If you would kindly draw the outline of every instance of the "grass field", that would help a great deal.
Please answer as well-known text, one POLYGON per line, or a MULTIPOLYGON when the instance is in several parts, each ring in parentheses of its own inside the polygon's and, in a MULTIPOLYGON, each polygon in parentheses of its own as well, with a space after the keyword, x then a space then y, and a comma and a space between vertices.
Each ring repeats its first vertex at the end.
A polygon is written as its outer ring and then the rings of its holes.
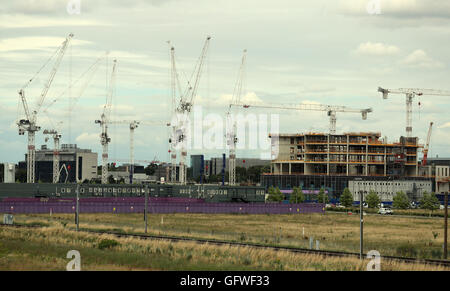
MULTIPOLYGON (((69 247, 85 252, 87 269, 165 269, 206 269, 229 270, 234 269, 245 270, 252 269, 273 270, 277 269, 290 270, 306 269, 349 270, 360 270, 364 269, 358 259, 329 259, 325 260, 315 256, 284 254, 272 254, 265 257, 270 251, 254 250, 245 250, 248 254, 242 256, 242 249, 212 246, 201 246, 190 243, 138 242, 135 253, 128 242, 111 250, 99 250, 94 246, 99 243, 100 236, 84 233, 74 234, 74 216, 65 214, 15 215, 15 222, 19 224, 38 224, 48 226, 41 230, 33 229, 0 229, 0 269, 19 268, 28 264, 20 264, 37 255, 48 256, 48 260, 42 259, 36 269, 59 268, 67 260, 62 252, 67 252, 69 247), (137 258, 128 260, 127 257, 140 257, 142 244, 153 249, 147 254, 152 264, 137 258), (99 259, 98 255, 105 253, 109 259, 99 259), (34 240, 22 239, 34 236, 34 240), (49 248, 39 249, 42 244, 49 248), (202 256, 201 248, 207 250, 202 256), (30 249, 29 253, 19 251, 30 249), (273 256, 279 259, 266 259, 273 256)), ((171 235, 188 237, 217 239, 265 244, 309 248, 309 237, 320 241, 320 249, 359 252, 359 216, 337 213, 292 215, 184 214, 149 215, 149 234, 171 235)), ((419 217, 412 218, 406 217, 366 215, 365 220, 365 252, 376 249, 382 255, 389 255, 426 258, 442 258, 443 219, 419 217)), ((129 233, 144 233, 144 222, 142 214, 80 214, 80 229, 104 230, 129 233)), ((412 266, 397 264, 389 264, 384 267, 390 269, 406 269, 412 266)))
MULTIPOLYGON (((60 224, 50 223, 54 226, 39 228, 24 228, 0 227, 0 270, 64 270, 69 261, 66 257, 68 250, 78 250, 81 255, 81 270, 88 270, 365 270, 368 261, 361 261, 356 258, 325 258, 315 255, 294 254, 282 251, 263 250, 244 247, 239 247, 204 245, 199 245, 192 242, 181 242, 173 243, 164 241, 142 240, 134 238, 117 238, 111 235, 99 235, 83 232, 75 232, 60 224), (109 247, 103 247, 105 240, 114 241, 116 245, 109 243, 109 247)), ((381 261, 381 270, 450 270, 439 267, 426 266, 418 264, 414 265, 387 261, 381 261)))

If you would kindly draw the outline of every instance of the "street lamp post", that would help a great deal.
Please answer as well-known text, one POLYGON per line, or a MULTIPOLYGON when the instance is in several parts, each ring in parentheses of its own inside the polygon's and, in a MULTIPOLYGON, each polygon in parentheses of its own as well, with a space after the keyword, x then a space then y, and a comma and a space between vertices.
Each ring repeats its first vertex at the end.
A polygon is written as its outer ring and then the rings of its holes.
MULTIPOLYGON (((364 224, 363 215, 363 200, 364 194, 363 196, 363 191, 360 191, 360 258, 362 261, 363 257, 363 222, 364 224)), ((365 190, 364 192, 366 192, 365 190)))
POLYGON ((444 218, 445 216, 444 221, 444 259, 447 259, 447 246, 448 228, 448 192, 445 193, 444 206, 444 213, 445 211, 444 218))

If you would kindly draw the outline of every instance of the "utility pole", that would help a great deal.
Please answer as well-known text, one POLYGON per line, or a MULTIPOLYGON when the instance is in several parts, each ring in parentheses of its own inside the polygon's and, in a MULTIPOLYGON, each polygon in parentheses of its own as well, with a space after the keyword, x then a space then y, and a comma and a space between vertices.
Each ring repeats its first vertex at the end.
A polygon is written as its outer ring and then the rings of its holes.
POLYGON ((77 184, 76 193, 76 215, 75 219, 76 225, 76 230, 78 233, 79 229, 79 192, 80 184, 77 184))
POLYGON ((148 209, 148 200, 149 190, 148 185, 145 185, 145 201, 144 212, 145 228, 145 233, 147 233, 148 217, 147 213, 148 209))
POLYGON ((360 260, 363 260, 363 223, 363 191, 360 191, 360 260))
POLYGON ((444 220, 444 259, 447 259, 447 246, 448 228, 448 192, 445 193, 444 205, 445 209, 444 220))

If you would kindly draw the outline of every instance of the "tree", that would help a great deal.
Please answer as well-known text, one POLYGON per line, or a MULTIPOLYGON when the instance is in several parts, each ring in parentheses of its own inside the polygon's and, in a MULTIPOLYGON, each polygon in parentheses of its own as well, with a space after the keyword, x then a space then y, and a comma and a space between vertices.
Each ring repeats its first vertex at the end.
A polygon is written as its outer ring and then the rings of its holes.
POLYGON ((291 194, 289 202, 292 203, 303 203, 305 199, 305 197, 304 195, 301 187, 294 187, 293 190, 292 194, 291 194))
POLYGON ((244 167, 236 167, 236 182, 247 182, 248 177, 247 174, 247 169, 244 167))
POLYGON ((430 193, 424 192, 423 198, 420 201, 420 207, 423 209, 427 209, 431 211, 430 213, 430 217, 433 211, 439 209, 440 203, 438 199, 434 193, 430 193))
POLYGON ((367 195, 365 200, 367 203, 369 208, 376 208, 381 202, 381 200, 375 191, 371 190, 368 195, 367 195))
POLYGON ((346 207, 351 207, 353 204, 353 196, 349 189, 350 188, 345 188, 343 193, 340 198, 340 203, 346 207))
POLYGON ((402 191, 398 192, 396 194, 393 198, 393 207, 399 209, 408 209, 410 206, 410 201, 407 195, 402 191))
POLYGON ((324 188, 321 188, 320 190, 317 198, 319 203, 329 203, 329 198, 327 194, 325 192, 324 188))
POLYGON ((154 174, 156 171, 158 167, 158 165, 154 163, 150 163, 146 168, 145 166, 145 174, 149 176, 155 175, 154 174))
POLYGON ((108 179, 108 183, 111 184, 116 184, 116 182, 113 176, 114 175, 109 175, 108 179))
POLYGON ((275 188, 271 186, 268 190, 269 194, 267 200, 267 201, 276 202, 281 202, 284 198, 284 196, 281 192, 279 188, 275 188))

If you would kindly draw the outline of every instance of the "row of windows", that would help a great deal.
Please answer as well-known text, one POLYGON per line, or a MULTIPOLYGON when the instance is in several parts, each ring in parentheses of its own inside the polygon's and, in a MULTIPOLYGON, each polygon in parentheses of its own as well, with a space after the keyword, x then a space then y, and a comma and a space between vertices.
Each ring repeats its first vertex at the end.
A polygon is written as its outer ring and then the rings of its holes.
MULTIPOLYGON (((389 182, 356 182, 356 185, 361 186, 361 185, 368 186, 372 185, 377 186, 409 186, 407 185, 411 183, 407 183, 393 182, 395 183, 389 182)), ((431 186, 431 183, 417 183, 416 186, 431 186)))

